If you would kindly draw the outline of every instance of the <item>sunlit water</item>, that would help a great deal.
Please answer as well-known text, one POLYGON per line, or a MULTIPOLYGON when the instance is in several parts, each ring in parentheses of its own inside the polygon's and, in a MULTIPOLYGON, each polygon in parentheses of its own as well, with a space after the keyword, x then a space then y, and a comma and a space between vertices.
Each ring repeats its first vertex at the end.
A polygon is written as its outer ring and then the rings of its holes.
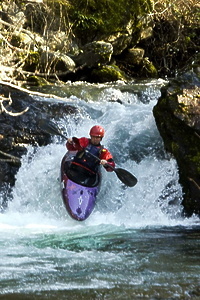
MULTIPOLYGON (((138 179, 138 184, 132 188, 127 188, 120 182, 115 173, 108 173, 103 169, 103 182, 96 206, 90 217, 84 222, 73 221, 65 210, 60 193, 59 173, 61 160, 66 150, 64 141, 56 137, 51 145, 34 149, 30 147, 16 178, 16 183, 13 193, 13 201, 9 203, 8 210, 0 216, 0 299, 126 299, 200 299, 200 276, 199 256, 200 226, 199 219, 195 217, 188 219, 182 218, 182 189, 178 182, 178 172, 175 160, 166 154, 153 117, 152 110, 158 99, 162 82, 156 82, 127 85, 120 84, 104 86, 84 85, 78 87, 79 94, 70 97, 69 103, 79 107, 79 124, 67 117, 58 124, 68 136, 87 136, 91 125, 100 124, 106 128, 106 135, 102 143, 113 153, 117 165, 133 173, 138 179), (111 103, 107 100, 119 100, 111 103)), ((62 93, 66 95, 63 87, 62 93)))

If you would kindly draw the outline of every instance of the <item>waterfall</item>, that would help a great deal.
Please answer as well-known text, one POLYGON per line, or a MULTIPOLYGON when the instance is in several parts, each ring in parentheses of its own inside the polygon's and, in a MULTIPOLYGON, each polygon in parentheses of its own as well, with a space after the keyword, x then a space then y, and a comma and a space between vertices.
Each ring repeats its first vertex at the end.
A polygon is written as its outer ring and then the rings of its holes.
MULTIPOLYGON (((106 134, 102 144, 112 152, 117 166, 122 167, 133 173, 138 179, 138 184, 133 188, 126 188, 118 179, 115 173, 108 173, 103 170, 103 181, 95 210, 90 218, 86 223, 96 223, 107 222, 118 225, 123 224, 127 226, 141 226, 159 224, 164 224, 168 225, 176 221, 181 215, 181 207, 182 191, 178 181, 178 172, 175 160, 166 156, 162 141, 156 126, 152 112, 160 93, 160 86, 147 83, 141 86, 137 84, 130 86, 119 85, 96 87, 92 85, 83 87, 79 97, 71 96, 68 101, 79 108, 78 124, 68 117, 59 121, 59 125, 67 136, 89 136, 90 127, 98 123, 105 128, 106 134)), ((21 213, 26 214, 29 221, 30 217, 35 224, 42 223, 50 218, 53 224, 59 220, 65 222, 73 223, 67 214, 63 205, 60 192, 60 181, 59 177, 61 160, 66 151, 65 143, 58 136, 51 145, 36 149, 29 147, 27 155, 23 158, 22 166, 17 175, 16 182, 13 192, 14 200, 9 206, 9 213, 19 214, 21 220, 21 213)), ((23 220, 27 222, 24 215, 23 220)))

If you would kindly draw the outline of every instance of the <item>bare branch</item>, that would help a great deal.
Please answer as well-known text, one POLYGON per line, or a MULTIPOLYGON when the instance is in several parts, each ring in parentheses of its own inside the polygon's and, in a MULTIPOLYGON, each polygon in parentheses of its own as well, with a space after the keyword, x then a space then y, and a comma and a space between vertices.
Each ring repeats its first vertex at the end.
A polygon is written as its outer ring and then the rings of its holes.
POLYGON ((200 187, 195 180, 189 177, 188 176, 189 181, 193 182, 197 189, 200 190, 200 187))
POLYGON ((28 107, 24 110, 20 112, 16 113, 12 112, 7 110, 3 103, 4 101, 8 101, 8 106, 11 106, 12 104, 12 100, 10 96, 10 94, 8 98, 6 98, 2 96, 0 96, 0 111, 1 113, 5 112, 7 114, 11 116, 18 116, 23 114, 29 110, 29 107, 28 107))
POLYGON ((63 98, 52 94, 48 94, 32 91, 29 90, 18 86, 14 84, 8 82, 2 81, 0 79, 0 85, 3 85, 8 86, 15 89, 19 90, 28 94, 29 95, 34 95, 47 98, 53 98, 57 99, 66 100, 66 98, 63 98))
POLYGON ((0 150, 0 155, 7 157, 8 158, 0 158, 0 162, 5 162, 12 163, 16 165, 22 164, 21 163, 20 158, 17 157, 10 154, 4 152, 0 150))
POLYGON ((7 45, 10 49, 19 51, 20 52, 24 52, 24 50, 19 48, 15 47, 9 43, 5 37, 0 33, 0 37, 7 45))

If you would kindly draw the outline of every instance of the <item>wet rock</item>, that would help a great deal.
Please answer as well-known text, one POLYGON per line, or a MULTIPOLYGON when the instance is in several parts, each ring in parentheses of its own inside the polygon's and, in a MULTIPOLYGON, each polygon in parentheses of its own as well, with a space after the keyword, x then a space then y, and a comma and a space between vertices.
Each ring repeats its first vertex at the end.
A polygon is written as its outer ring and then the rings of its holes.
POLYGON ((186 216, 190 216, 194 213, 200 215, 200 88, 193 85, 187 86, 187 88, 183 88, 183 84, 180 82, 171 82, 168 86, 163 88, 161 96, 158 101, 157 105, 154 107, 153 111, 157 126, 163 139, 166 150, 174 156, 177 162, 179 170, 180 182, 183 188, 183 194, 184 200, 182 202, 186 216))
POLYGON ((124 72, 120 70, 117 66, 113 65, 109 65, 111 66, 103 66, 93 70, 91 74, 91 75, 93 79, 92 81, 95 82, 101 82, 99 83, 107 82, 111 82, 119 80, 123 80, 124 82, 127 78, 128 80, 128 76, 126 76, 124 72))
POLYGON ((73 115, 77 113, 77 109, 63 102, 58 102, 51 100, 40 101, 19 90, 0 85, 0 94, 2 98, 10 97, 11 101, 10 105, 8 105, 8 101, 2 101, 3 105, 6 106, 7 111, 2 111, 0 106, 0 184, 0 205, 1 209, 5 209, 7 200, 12 197, 12 191, 11 187, 15 184, 15 177, 21 165, 20 160, 23 155, 27 153, 27 146, 31 145, 35 147, 46 145, 52 142, 52 138, 51 134, 45 131, 40 127, 39 122, 42 119, 46 120, 53 119, 59 119, 67 115, 73 115), (27 108, 29 109, 20 115, 12 115, 22 111, 27 108))

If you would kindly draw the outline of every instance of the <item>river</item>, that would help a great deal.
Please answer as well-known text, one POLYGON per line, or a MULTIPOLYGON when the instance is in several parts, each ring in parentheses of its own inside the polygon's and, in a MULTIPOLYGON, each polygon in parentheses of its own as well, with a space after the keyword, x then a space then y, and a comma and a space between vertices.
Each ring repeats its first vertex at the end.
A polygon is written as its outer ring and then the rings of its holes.
POLYGON ((138 179, 137 185, 131 188, 124 186, 119 180, 114 172, 109 173, 102 169, 103 177, 102 185, 94 211, 86 221, 80 222, 71 219, 62 203, 59 180, 60 162, 66 150, 65 143, 60 137, 55 137, 50 145, 36 149, 29 147, 27 155, 23 157, 22 165, 16 177, 16 184, 13 190, 13 201, 9 203, 7 211, 0 216, 0 299, 11 300, 32 300, 93 299, 97 300, 172 299, 200 299, 200 222, 196 216, 186 219, 182 217, 182 190, 178 180, 178 172, 176 161, 166 153, 152 114, 152 110, 160 94, 160 88, 165 83, 161 80, 153 80, 126 84, 121 83, 96 85, 80 83, 60 88, 60 94, 66 98, 66 102, 79 108, 79 115, 74 119, 67 117, 59 121, 59 125, 67 136, 87 136, 91 126, 99 124, 104 126, 106 133, 103 143, 112 153, 117 165, 133 173, 138 179))

